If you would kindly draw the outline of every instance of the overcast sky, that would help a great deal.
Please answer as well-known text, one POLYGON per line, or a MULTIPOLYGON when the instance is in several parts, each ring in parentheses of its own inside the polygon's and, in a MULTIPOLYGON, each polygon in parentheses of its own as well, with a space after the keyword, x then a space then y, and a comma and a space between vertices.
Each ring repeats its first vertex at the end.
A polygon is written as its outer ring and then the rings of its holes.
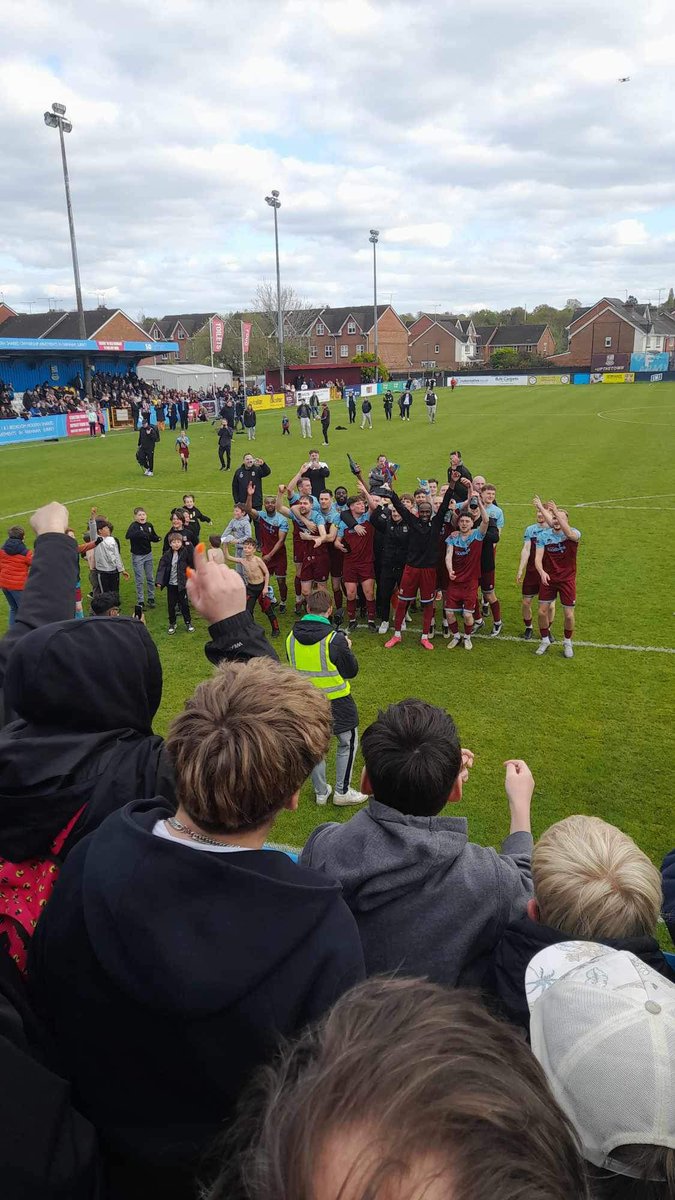
POLYGON ((0 97, 2 104, 0 211, 0 293, 18 310, 74 303, 58 135, 43 124, 42 112, 56 100, 66 104, 74 127, 67 141, 85 307, 104 301, 135 316, 247 306, 260 279, 274 277, 273 215, 263 196, 279 188, 282 279, 311 303, 365 303, 372 298, 370 226, 382 230, 378 254, 379 298, 404 311, 438 307, 452 311, 581 298, 629 292, 654 301, 675 282, 675 26, 670 0, 572 0, 546 5, 527 0, 118 0, 115 5, 79 0, 0 0, 0 97))

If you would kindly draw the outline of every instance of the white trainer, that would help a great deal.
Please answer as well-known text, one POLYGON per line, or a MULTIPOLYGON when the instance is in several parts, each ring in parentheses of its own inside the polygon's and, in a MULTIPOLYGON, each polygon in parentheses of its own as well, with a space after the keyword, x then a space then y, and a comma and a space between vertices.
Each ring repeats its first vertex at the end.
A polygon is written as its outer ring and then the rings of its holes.
POLYGON ((448 644, 448 649, 454 649, 459 645, 462 640, 462 636, 459 632, 454 634, 451 641, 448 644))
POLYGON ((464 646, 465 650, 470 651, 473 649, 471 638, 465 634, 464 639, 464 646))
POLYGON ((333 790, 331 785, 328 785, 328 791, 324 794, 315 793, 315 798, 316 804, 322 806, 326 804, 333 790))
POLYGON ((543 655, 550 647, 552 643, 550 639, 547 637, 541 639, 540 644, 536 651, 536 655, 543 655))
POLYGON ((337 806, 355 805, 364 803, 368 799, 367 795, 351 788, 344 793, 333 792, 333 803, 337 806))
POLYGON ((380 634, 386 634, 389 629, 389 621, 382 621, 379 627, 378 632, 380 634))
POLYGON ((563 656, 566 658, 573 658, 574 656, 573 644, 572 644, 571 640, 565 639, 563 642, 563 656))

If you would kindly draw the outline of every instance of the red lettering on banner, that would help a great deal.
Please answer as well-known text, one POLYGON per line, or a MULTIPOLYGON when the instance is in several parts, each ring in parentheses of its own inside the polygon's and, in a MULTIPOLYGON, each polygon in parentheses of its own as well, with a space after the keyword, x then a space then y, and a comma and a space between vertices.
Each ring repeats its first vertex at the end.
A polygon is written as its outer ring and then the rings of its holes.
POLYGON ((86 412, 75 412, 66 414, 66 423, 68 436, 89 435, 89 422, 86 412))

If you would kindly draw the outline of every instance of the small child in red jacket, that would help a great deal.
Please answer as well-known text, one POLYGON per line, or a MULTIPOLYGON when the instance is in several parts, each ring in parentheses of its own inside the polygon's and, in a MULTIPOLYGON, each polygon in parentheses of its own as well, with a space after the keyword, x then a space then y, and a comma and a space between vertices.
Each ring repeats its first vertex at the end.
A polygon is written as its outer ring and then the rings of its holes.
POLYGON ((8 529, 8 538, 0 549, 0 586, 7 600, 9 608, 9 626, 14 625, 16 618, 23 589, 24 590, 33 554, 24 543, 25 532, 23 527, 13 526, 8 529))

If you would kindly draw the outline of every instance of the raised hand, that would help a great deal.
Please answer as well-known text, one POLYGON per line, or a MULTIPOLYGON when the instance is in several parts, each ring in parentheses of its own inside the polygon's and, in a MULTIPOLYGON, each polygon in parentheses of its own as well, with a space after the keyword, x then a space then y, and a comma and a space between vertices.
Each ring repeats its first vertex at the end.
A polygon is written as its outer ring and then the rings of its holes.
POLYGON ((246 606, 246 587, 240 575, 229 567, 209 561, 206 556, 204 544, 200 543, 197 547, 194 558, 195 568, 187 568, 187 590, 190 601, 200 614, 211 624, 225 619, 244 611, 246 606))

